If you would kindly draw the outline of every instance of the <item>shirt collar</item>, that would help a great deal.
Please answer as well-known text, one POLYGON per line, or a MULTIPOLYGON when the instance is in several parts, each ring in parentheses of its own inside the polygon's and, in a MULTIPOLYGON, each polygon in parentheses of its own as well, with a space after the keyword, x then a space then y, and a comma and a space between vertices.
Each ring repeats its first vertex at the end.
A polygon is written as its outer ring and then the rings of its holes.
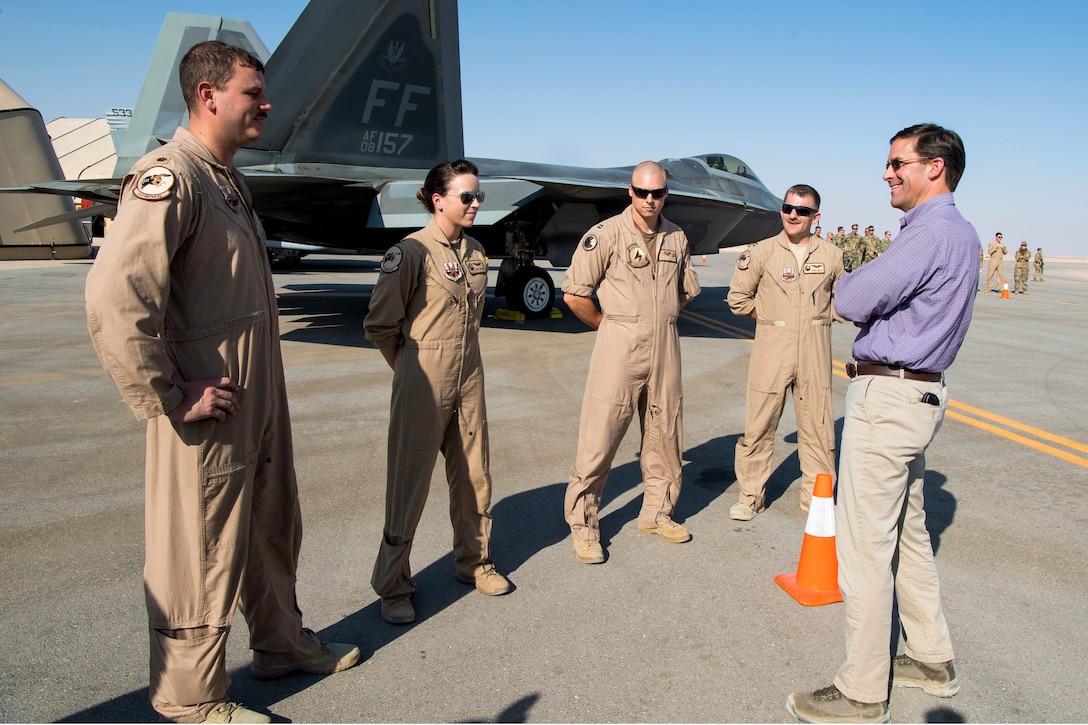
POLYGON ((900 220, 900 228, 901 230, 917 219, 919 217, 927 215, 938 207, 945 206, 954 206, 954 198, 952 192, 947 192, 935 196, 918 205, 906 213, 900 220))

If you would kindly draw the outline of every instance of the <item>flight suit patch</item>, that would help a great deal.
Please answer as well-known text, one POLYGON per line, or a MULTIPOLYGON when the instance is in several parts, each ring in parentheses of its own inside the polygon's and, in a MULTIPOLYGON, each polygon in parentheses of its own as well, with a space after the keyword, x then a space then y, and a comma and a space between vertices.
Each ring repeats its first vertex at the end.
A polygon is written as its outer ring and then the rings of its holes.
POLYGON ((650 261, 646 252, 637 244, 632 244, 627 248, 629 265, 635 268, 641 268, 649 265, 650 261))
POLYGON ((791 267, 784 267, 781 273, 781 277, 784 282, 791 283, 795 281, 797 275, 795 269, 791 267))
POLYGON ((825 272, 823 263, 808 263, 803 266, 803 273, 808 274, 824 274, 825 272))
POLYGON ((221 186, 220 189, 228 206, 235 212, 239 212, 242 205, 241 199, 234 189, 228 186, 221 186))
POLYGON ((456 262, 447 261, 443 263, 443 270, 446 277, 450 280, 456 282, 460 281, 463 277, 463 273, 460 265, 456 262))
POLYGON ((745 250, 740 256, 737 261, 736 266, 738 270, 747 270, 749 267, 751 259, 751 255, 750 251, 745 250))
POLYGON ((597 237, 592 234, 588 234, 582 241, 582 246, 583 250, 588 252, 593 250, 597 247, 598 241, 597 237))
POLYGON ((677 260, 677 254, 675 250, 671 249, 661 249, 659 255, 659 260, 671 262, 675 263, 677 260))
POLYGON ((166 198, 171 195, 175 182, 175 177, 172 171, 163 166, 153 166, 140 175, 133 192, 137 197, 146 200, 158 200, 166 198))
POLYGON ((475 259, 469 259, 464 262, 470 274, 480 274, 486 272, 487 266, 483 260, 475 259))
POLYGON ((401 264, 403 257, 403 251, 399 246, 395 246, 386 251, 381 263, 380 268, 382 272, 389 273, 396 272, 401 264))

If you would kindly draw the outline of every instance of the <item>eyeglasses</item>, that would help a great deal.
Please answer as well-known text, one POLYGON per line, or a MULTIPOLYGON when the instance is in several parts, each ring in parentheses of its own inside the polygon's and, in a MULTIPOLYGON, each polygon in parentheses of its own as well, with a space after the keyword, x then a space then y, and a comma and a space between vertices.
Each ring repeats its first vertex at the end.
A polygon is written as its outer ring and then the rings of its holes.
POLYGON ((637 198, 644 199, 648 196, 651 196, 655 199, 661 199, 668 193, 668 186, 655 189, 645 189, 631 185, 631 189, 633 193, 637 198))
POLYGON ((893 159, 887 162, 885 168, 891 168, 895 171, 899 171, 902 166, 913 163, 932 160, 930 157, 920 157, 913 159, 893 159))
POLYGON ((479 191, 473 192, 469 191, 465 191, 458 194, 452 193, 446 193, 447 196, 452 195, 457 196, 464 205, 470 205, 474 199, 483 204, 485 197, 485 191, 479 191))
POLYGON ((801 217, 809 217, 818 212, 818 210, 807 206, 796 206, 784 203, 781 208, 782 213, 789 215, 796 211, 797 215, 801 217))

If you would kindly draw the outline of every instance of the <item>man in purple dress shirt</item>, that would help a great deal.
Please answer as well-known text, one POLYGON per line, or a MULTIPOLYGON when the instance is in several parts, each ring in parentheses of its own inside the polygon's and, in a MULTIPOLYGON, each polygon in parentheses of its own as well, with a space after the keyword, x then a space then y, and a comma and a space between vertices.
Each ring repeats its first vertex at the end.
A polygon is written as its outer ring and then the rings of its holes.
POLYGON ((940 600, 939 583, 923 507, 925 451, 943 421, 948 398, 944 377, 964 339, 972 315, 980 242, 976 232, 954 206, 953 195, 965 166, 964 146, 956 133, 932 124, 921 124, 902 130, 892 138, 884 179, 890 186, 892 206, 904 212, 900 233, 886 253, 839 280, 834 303, 837 314, 860 327, 847 370, 851 378, 847 394, 837 488, 836 520, 839 581, 846 613, 846 659, 829 687, 790 695, 786 708, 804 722, 889 722, 888 697, 889 669, 893 685, 921 688, 933 696, 950 697, 960 689, 952 662, 954 655, 940 600), (893 600, 897 602, 905 653, 891 658, 893 600))

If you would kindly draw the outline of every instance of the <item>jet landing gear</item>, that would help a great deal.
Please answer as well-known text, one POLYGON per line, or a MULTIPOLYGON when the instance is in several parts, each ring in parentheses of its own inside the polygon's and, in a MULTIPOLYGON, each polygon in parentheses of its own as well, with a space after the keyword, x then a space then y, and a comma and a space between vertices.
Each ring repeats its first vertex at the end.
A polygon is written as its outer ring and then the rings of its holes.
POLYGON ((531 258, 518 260, 512 257, 506 259, 500 264, 495 291, 496 296, 505 296, 507 305, 510 309, 521 312, 528 318, 541 318, 549 316, 555 300, 555 290, 551 278, 545 271, 533 264, 531 258))

